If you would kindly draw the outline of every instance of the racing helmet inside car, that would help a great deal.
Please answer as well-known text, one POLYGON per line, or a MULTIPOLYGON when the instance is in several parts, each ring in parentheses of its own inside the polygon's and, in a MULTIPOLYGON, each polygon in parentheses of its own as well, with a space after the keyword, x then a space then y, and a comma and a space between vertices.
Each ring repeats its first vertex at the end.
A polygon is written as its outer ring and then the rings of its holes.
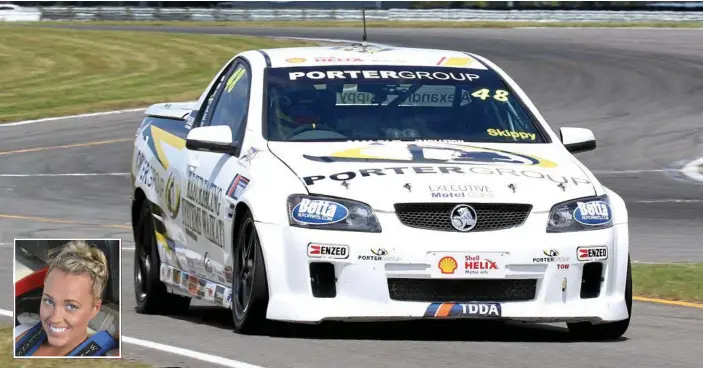
POLYGON ((287 138, 294 129, 307 125, 312 125, 312 130, 319 124, 323 124, 330 127, 334 120, 332 116, 332 112, 336 101, 336 96, 335 92, 322 89, 317 89, 313 86, 304 86, 306 87, 284 88, 279 88, 275 91, 272 91, 273 102, 274 106, 270 106, 275 109, 274 122, 279 135, 283 138, 287 138))

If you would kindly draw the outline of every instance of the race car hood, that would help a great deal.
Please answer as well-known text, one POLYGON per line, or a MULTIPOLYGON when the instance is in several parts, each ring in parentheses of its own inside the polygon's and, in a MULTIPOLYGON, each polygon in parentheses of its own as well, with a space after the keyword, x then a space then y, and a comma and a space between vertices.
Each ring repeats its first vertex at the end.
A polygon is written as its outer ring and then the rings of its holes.
POLYGON ((595 195, 594 187, 582 170, 570 157, 548 144, 485 144, 402 142, 394 141, 381 143, 347 142, 322 143, 300 142, 269 142, 269 149, 290 167, 305 183, 310 193, 346 198, 364 202, 379 210, 392 211, 394 203, 413 202, 462 202, 528 203, 533 205, 535 211, 549 210, 553 204, 575 198, 595 195))

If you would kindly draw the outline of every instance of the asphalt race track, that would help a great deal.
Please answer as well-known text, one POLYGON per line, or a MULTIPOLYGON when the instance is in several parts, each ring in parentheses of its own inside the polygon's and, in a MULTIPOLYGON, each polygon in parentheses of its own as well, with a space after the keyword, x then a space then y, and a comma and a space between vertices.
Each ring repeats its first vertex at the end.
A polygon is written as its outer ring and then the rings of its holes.
MULTIPOLYGON (((0 249, 0 278, 12 279, 11 247, 14 237, 119 237, 123 239, 123 335, 205 353, 266 368, 293 367, 322 368, 468 366, 512 367, 559 366, 580 367, 692 367, 701 365, 700 343, 703 339, 703 310, 635 302, 632 327, 621 341, 606 343, 568 342, 564 327, 458 323, 355 325, 281 326, 281 337, 246 337, 233 334, 228 311, 196 304, 185 316, 143 316, 135 314, 132 281, 133 240, 129 224, 129 169, 131 142, 143 113, 127 113, 0 127, 0 249), (90 176, 46 176, 67 173, 102 174, 90 176)), ((369 41, 397 45, 470 50, 488 57, 505 69, 528 93, 553 127, 569 126, 592 128, 598 141, 598 150, 578 156, 607 186, 623 195, 630 210, 632 258, 642 262, 703 261, 703 183, 691 180, 680 171, 684 164, 703 156, 703 30, 566 29, 452 30, 370 29, 369 41)), ((359 40, 361 31, 344 29, 249 29, 157 27, 159 31, 278 35, 359 40)), ((206 367, 202 361, 130 344, 124 350, 126 357, 142 359, 160 366, 206 367)), ((0 309, 12 310, 12 287, 9 281, 0 297, 0 309)))

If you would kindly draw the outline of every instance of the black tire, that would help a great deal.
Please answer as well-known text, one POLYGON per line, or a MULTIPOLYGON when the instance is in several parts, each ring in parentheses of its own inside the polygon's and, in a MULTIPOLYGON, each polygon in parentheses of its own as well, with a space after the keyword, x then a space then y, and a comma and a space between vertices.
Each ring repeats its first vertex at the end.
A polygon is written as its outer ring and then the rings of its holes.
POLYGON ((264 333, 267 329, 268 325, 266 314, 269 298, 266 269, 258 235, 252 215, 248 210, 243 216, 240 226, 236 230, 233 248, 232 305, 232 312, 234 324, 234 329, 237 333, 249 335, 256 335, 264 333), (242 267, 243 260, 247 260, 246 267, 242 267), (242 283, 248 284, 247 288, 242 287, 242 283))
POLYGON ((628 312, 628 318, 624 320, 609 323, 599 324, 593 324, 589 322, 567 323, 570 334, 574 337, 580 340, 594 341, 613 340, 620 338, 628 330, 632 315, 632 279, 630 258, 628 255, 628 263, 626 284, 625 299, 628 312))
POLYGON ((160 262, 158 254, 152 215, 148 205, 148 200, 144 200, 141 205, 139 217, 135 230, 134 273, 134 284, 136 307, 136 312, 140 314, 174 314, 186 312, 190 306, 191 298, 173 294, 167 292, 166 285, 160 281, 160 262))

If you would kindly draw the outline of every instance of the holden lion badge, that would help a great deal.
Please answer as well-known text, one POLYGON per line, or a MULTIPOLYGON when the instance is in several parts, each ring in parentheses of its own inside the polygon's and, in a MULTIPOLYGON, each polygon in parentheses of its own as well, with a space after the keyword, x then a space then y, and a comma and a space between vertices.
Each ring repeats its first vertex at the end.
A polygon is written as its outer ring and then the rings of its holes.
POLYGON ((451 210, 450 216, 452 225, 456 230, 464 232, 472 230, 475 227, 477 219, 476 212, 471 206, 467 205, 458 205, 451 210))

